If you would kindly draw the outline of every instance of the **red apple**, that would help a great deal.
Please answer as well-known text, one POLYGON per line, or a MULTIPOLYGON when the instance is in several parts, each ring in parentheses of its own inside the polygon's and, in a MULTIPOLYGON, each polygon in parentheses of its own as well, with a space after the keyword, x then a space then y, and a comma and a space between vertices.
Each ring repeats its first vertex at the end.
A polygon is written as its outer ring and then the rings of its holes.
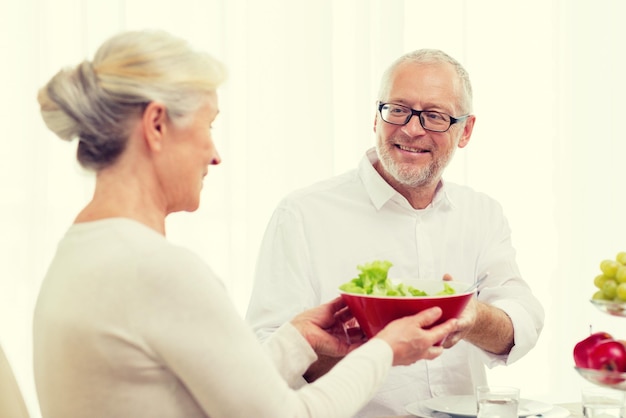
POLYGON ((614 338, 609 334, 605 332, 597 332, 590 335, 586 338, 576 344, 573 351, 573 354, 576 366, 582 368, 592 368, 589 364, 590 355, 590 351, 599 343, 603 341, 610 341, 614 338))
POLYGON ((589 351, 588 364, 588 368, 605 371, 622 373, 626 371, 626 347, 621 342, 614 340, 604 340, 599 342, 589 351))

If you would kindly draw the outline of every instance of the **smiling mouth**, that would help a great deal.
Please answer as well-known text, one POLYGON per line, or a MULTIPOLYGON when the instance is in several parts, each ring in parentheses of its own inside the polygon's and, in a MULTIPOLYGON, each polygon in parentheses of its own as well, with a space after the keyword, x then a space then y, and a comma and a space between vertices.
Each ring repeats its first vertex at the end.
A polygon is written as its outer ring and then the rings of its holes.
POLYGON ((395 144, 395 146, 399 149, 403 151, 414 153, 428 153, 431 151, 424 149, 418 148, 414 148, 406 146, 399 144, 395 144))

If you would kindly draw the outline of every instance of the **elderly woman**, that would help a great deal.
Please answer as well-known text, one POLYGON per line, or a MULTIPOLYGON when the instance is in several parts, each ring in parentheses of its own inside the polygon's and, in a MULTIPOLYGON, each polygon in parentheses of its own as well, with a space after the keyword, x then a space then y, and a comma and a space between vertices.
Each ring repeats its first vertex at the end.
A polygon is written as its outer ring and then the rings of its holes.
POLYGON ((351 417, 372 395, 392 366, 438 357, 443 349, 435 344, 456 328, 455 320, 427 329, 441 314, 438 308, 393 322, 373 339, 357 347, 335 336, 347 311, 339 298, 297 316, 262 346, 231 304, 219 279, 197 255, 165 240, 165 217, 172 212, 197 210, 202 183, 210 167, 222 162, 211 137, 211 124, 219 113, 216 89, 225 77, 222 65, 208 55, 192 50, 186 42, 159 31, 139 31, 119 34, 103 44, 92 61, 58 73, 38 94, 43 118, 49 128, 64 140, 78 139, 77 158, 81 165, 96 172, 94 197, 79 214, 62 239, 41 288, 34 319, 34 364, 37 390, 43 417, 338 417, 351 417), (307 386, 300 376, 319 354, 341 356, 351 352, 325 377, 307 386))

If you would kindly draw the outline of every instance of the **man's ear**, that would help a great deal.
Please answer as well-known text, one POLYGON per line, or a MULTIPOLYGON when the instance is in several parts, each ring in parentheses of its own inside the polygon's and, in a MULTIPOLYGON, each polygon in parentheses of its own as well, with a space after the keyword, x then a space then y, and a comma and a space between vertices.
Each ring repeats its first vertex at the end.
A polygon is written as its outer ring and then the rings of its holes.
POLYGON ((463 132, 459 141, 458 146, 460 148, 464 148, 469 142, 472 133, 475 122, 476 119, 474 115, 471 115, 466 121, 463 128, 463 132))
POLYGON ((167 114, 165 105, 158 102, 150 102, 144 111, 142 117, 142 126, 147 147, 153 151, 160 151, 163 145, 163 141, 166 129, 167 114))

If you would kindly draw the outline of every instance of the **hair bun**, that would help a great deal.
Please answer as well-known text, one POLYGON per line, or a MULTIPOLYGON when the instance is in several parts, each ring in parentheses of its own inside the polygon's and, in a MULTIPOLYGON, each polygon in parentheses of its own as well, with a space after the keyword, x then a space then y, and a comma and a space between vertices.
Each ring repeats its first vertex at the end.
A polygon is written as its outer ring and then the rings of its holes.
POLYGON ((159 101, 166 105, 169 118, 179 120, 197 110, 207 94, 213 91, 225 79, 225 71, 222 64, 207 54, 193 50, 188 43, 163 31, 130 31, 121 33, 106 41, 97 51, 93 61, 84 61, 72 69, 61 70, 39 92, 38 98, 43 119, 50 130, 64 140, 80 139, 76 156, 83 166, 98 169, 113 163, 123 150, 130 134, 132 120, 140 115, 148 102, 159 101))

